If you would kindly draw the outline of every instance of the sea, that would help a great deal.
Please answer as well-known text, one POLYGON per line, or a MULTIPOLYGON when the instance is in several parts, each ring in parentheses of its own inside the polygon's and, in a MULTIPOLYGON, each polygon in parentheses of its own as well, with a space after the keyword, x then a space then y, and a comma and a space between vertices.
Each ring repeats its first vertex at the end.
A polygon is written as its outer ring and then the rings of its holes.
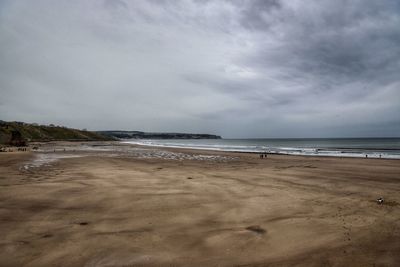
POLYGON ((269 138, 265 139, 164 139, 160 140, 138 139, 130 139, 122 141, 126 143, 157 147, 184 148, 221 151, 240 152, 263 153, 293 155, 316 156, 349 157, 385 158, 387 159, 400 159, 400 138, 308 138, 272 139, 269 138))

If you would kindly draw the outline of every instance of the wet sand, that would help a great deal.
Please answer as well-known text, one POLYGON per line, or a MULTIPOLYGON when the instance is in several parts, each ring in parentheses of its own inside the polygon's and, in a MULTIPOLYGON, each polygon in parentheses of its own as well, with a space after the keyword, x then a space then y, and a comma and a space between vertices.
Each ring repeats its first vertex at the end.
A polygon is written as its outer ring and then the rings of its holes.
POLYGON ((213 152, 170 149, 142 148, 112 143, 51 143, 40 147, 39 152, 0 153, 0 266, 400 266, 400 160, 284 156, 272 155, 262 160, 255 154, 213 152), (382 196, 386 200, 381 206, 375 200, 382 196))

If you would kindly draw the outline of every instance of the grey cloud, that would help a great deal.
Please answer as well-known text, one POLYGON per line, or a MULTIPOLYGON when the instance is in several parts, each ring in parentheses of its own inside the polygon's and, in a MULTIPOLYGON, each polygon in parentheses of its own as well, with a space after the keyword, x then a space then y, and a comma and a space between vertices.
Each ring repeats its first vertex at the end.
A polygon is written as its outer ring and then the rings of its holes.
POLYGON ((276 12, 276 10, 281 8, 281 4, 280 0, 262 0, 248 1, 243 1, 236 2, 241 10, 239 19, 241 24, 245 27, 251 30, 260 30, 262 31, 269 28, 273 23, 274 15, 270 13, 276 12))
MULTIPOLYGON (((282 31, 286 33, 279 40, 277 47, 282 51, 275 53, 265 53, 265 60, 275 62, 281 60, 284 55, 293 57, 287 62, 292 63, 297 70, 306 70, 320 76, 332 77, 342 79, 346 82, 350 80, 374 76, 381 77, 386 68, 398 63, 400 34, 400 30, 398 26, 400 9, 390 6, 371 4, 372 5, 359 4, 350 8, 346 5, 332 5, 331 1, 322 1, 317 3, 314 8, 321 11, 310 18, 297 11, 291 23, 283 23, 283 25, 276 25, 275 31, 282 31), (355 12, 346 15, 348 9, 355 12)), ((283 12, 282 16, 289 16, 288 12, 283 12)))
POLYGON ((133 129, 155 131, 211 132, 230 137, 361 136, 397 136, 399 131, 400 103, 400 5, 398 1, 291 1, 287 0, 249 1, 127 1, 118 0, 62 2, 61 1, 0 1, 0 119, 62 124, 73 127, 95 129, 133 129))
POLYGON ((123 1, 119 0, 106 0, 104 1, 104 5, 106 8, 115 9, 127 9, 128 7, 127 3, 123 1))

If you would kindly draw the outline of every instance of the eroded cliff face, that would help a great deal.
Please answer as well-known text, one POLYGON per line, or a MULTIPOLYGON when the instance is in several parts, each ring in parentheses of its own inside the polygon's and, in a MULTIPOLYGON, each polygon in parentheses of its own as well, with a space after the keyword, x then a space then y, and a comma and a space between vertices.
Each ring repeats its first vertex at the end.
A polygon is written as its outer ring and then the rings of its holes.
POLYGON ((26 140, 22 137, 22 135, 19 131, 15 130, 12 130, 11 133, 10 140, 9 138, 8 144, 12 146, 26 146, 27 144, 26 140))

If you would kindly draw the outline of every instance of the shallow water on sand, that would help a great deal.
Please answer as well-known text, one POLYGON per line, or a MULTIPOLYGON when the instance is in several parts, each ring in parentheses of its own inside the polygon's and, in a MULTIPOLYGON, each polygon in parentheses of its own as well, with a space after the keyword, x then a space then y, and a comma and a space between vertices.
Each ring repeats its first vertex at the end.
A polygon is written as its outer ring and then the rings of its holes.
POLYGON ((121 146, 95 145, 97 146, 89 145, 73 146, 69 147, 65 145, 59 147, 55 146, 43 147, 35 152, 34 158, 26 162, 21 168, 23 170, 28 170, 32 168, 38 168, 44 166, 51 166, 60 159, 82 157, 98 155, 109 157, 130 157, 144 159, 155 159, 178 160, 215 161, 224 162, 236 159, 235 157, 216 155, 190 154, 179 152, 174 152, 168 151, 158 148, 141 148, 123 145, 121 146))

